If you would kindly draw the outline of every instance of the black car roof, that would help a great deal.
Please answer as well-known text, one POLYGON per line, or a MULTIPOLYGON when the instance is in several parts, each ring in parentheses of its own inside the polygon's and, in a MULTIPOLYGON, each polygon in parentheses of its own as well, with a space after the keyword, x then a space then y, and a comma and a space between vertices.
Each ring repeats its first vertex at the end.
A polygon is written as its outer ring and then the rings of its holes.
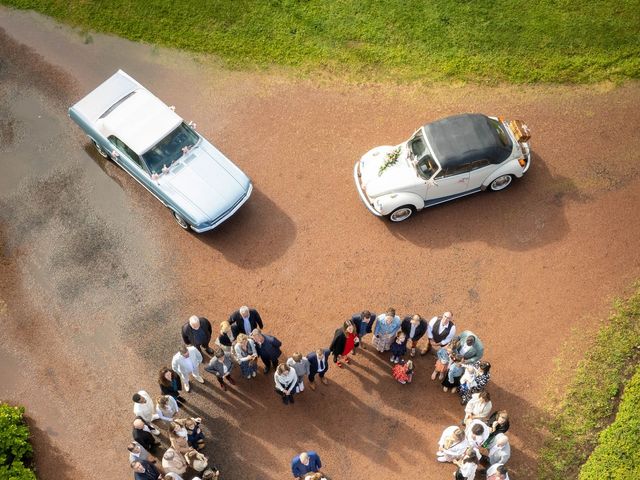
POLYGON ((512 150, 511 141, 505 132, 504 137, 509 145, 505 145, 487 116, 480 114, 463 114, 442 119, 423 126, 429 144, 435 157, 443 168, 453 167, 481 159, 488 159, 493 163, 499 163, 505 160, 510 154, 512 150))

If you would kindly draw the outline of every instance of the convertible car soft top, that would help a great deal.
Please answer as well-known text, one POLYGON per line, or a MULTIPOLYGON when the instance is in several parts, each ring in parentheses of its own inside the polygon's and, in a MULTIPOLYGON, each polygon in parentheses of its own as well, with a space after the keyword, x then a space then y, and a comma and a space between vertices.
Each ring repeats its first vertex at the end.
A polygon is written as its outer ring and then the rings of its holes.
POLYGON ((424 130, 429 145, 436 159, 444 169, 457 166, 463 162, 467 163, 471 160, 489 159, 491 163, 499 163, 505 160, 511 154, 513 147, 511 142, 507 135, 500 136, 496 128, 491 124, 492 120, 487 116, 480 114, 463 114, 442 119, 424 126, 424 130))

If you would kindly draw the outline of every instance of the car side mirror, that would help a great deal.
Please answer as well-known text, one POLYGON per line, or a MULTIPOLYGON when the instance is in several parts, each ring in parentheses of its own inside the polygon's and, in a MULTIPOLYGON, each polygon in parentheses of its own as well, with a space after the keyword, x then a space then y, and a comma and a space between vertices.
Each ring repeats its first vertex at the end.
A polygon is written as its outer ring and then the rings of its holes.
POLYGON ((197 126, 197 124, 193 121, 189 121, 188 126, 192 128, 194 130, 196 130, 197 126))
POLYGON ((120 156, 119 152, 115 150, 112 150, 111 154, 112 158, 119 158, 120 156))

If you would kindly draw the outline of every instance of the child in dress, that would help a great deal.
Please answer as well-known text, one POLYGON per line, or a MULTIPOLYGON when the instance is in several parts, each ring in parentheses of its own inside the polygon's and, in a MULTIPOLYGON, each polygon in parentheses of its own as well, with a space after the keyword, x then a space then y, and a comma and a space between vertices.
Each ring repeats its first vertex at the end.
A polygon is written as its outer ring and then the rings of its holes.
POLYGON ((396 333, 396 337, 390 348, 392 354, 390 360, 393 363, 398 364, 402 359, 406 353, 407 349, 406 344, 406 337, 405 333, 400 330, 396 333))
POLYGON ((434 370, 431 376, 431 380, 435 380, 437 376, 441 380, 443 380, 444 376, 448 369, 454 354, 453 352, 454 346, 454 342, 450 342, 446 347, 440 348, 437 352, 437 359, 435 365, 434 370))
POLYGON ((405 363, 401 363, 393 366, 392 371, 393 376, 398 382, 402 384, 411 383, 414 370, 413 362, 410 360, 405 363))

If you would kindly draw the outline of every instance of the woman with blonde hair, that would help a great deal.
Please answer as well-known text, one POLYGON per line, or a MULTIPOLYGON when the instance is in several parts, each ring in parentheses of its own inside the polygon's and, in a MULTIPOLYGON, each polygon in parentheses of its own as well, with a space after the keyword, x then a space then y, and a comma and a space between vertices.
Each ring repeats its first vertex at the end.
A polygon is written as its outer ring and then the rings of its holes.
POLYGON ((469 445, 463 429, 456 425, 452 425, 444 430, 438 443, 439 448, 437 452, 437 460, 440 462, 452 462, 463 457, 469 445))
POLYGON ((492 445, 495 436, 501 433, 504 434, 509 430, 510 425, 508 412, 505 410, 499 410, 491 414, 487 423, 490 429, 490 433, 487 439, 482 446, 485 448, 490 448, 492 445))
POLYGON ((294 395, 298 381, 298 377, 295 370, 286 364, 279 364, 274 375, 275 388, 276 392, 281 396, 284 404, 294 403, 294 395))
POLYGON ((306 474, 303 480, 329 480, 322 472, 318 471, 313 473, 306 474))
POLYGON ((228 321, 221 321, 219 328, 219 335, 216 340, 216 344, 226 353, 232 355, 233 353, 233 344, 236 339, 236 336, 231 326, 228 321))
POLYGON ((171 447, 176 451, 182 454, 186 453, 191 448, 188 443, 188 433, 186 428, 181 424, 175 421, 170 423, 169 434, 169 438, 171 447))
POLYGON ((160 419, 169 422, 173 421, 174 417, 178 413, 179 409, 176 399, 169 395, 162 395, 157 397, 156 402, 156 412, 159 418, 160 419))
POLYGON ((249 379, 254 378, 257 373, 257 360, 258 356, 254 341, 245 334, 238 334, 234 348, 236 358, 240 365, 242 375, 249 379))

